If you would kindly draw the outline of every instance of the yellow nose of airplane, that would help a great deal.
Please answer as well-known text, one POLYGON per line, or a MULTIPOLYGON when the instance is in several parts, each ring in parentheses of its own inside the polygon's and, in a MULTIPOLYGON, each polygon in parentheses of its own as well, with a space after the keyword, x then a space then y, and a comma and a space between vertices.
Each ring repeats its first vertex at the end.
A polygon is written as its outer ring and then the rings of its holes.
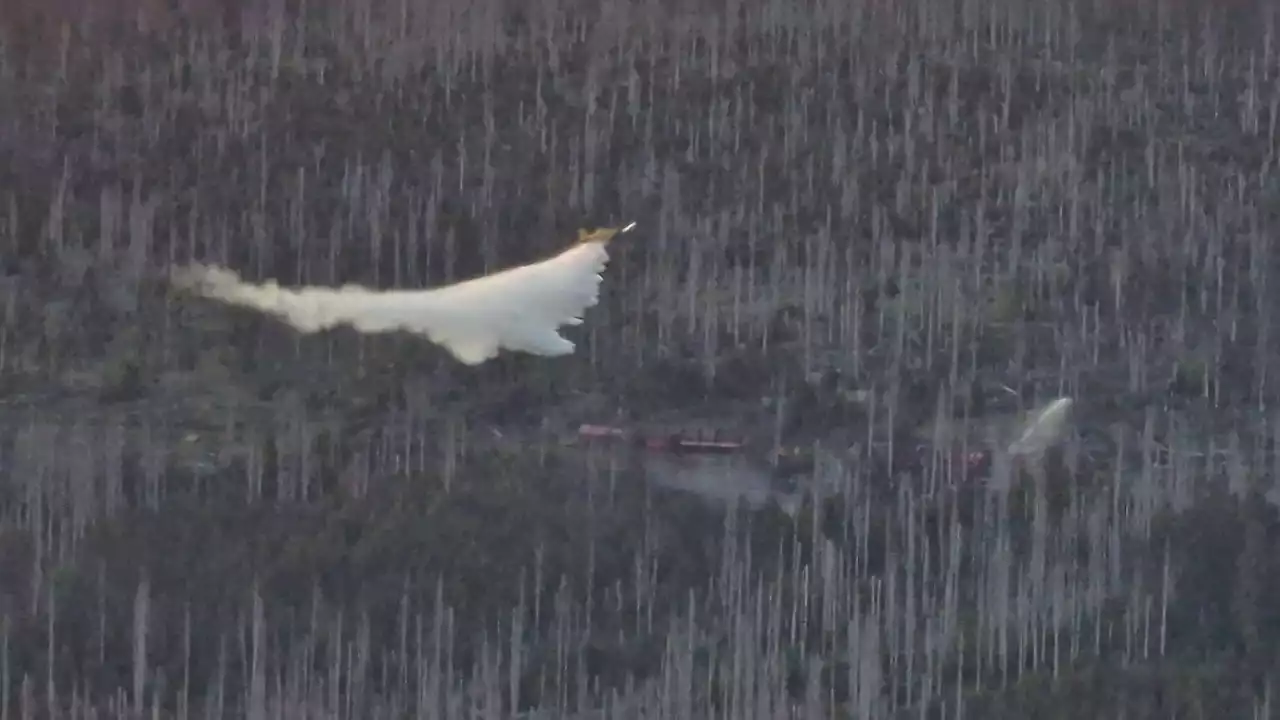
POLYGON ((589 243, 593 242, 608 243, 617 234, 628 232, 637 225, 633 222, 621 228, 603 228, 592 230, 581 229, 579 232, 578 243, 589 243))

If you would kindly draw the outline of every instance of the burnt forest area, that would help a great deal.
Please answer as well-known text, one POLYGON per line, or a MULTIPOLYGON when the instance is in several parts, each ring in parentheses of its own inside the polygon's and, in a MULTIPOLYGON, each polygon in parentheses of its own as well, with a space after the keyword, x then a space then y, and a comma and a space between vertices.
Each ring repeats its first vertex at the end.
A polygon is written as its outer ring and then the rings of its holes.
POLYGON ((367 0, 339 3, 259 0, 0 0, 0 718, 481 718, 1218 720, 1280 717, 1280 366, 1274 317, 1280 298, 1280 5, 1256 0, 367 0), (550 255, 585 228, 633 222, 638 230, 615 244, 597 305, 568 332, 577 353, 552 359, 513 354, 467 368, 421 337, 336 330, 304 336, 266 317, 173 292, 167 270, 190 261, 224 264, 254 281, 422 289, 550 255), (1034 461, 995 469, 959 461, 1033 408, 1062 395, 1075 399, 1068 437, 1034 461), (747 448, 715 468, 577 437, 583 423, 741 435, 747 448), (753 477, 750 503, 733 489, 753 477))

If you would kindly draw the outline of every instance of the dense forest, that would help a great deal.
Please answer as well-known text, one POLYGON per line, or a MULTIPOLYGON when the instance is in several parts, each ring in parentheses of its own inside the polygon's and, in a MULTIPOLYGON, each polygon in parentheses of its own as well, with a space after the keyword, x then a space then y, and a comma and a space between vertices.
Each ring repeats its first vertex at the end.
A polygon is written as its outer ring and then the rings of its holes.
POLYGON ((0 0, 0 720, 38 718, 1041 718, 1268 718, 1280 715, 1280 431, 1276 310, 1280 297, 1280 9, 1263 0, 378 0, 331 4, 259 0, 0 0), (168 269, 192 261, 223 264, 256 281, 421 289, 549 255, 585 228, 637 221, 637 231, 615 245, 599 303, 571 333, 578 352, 555 360, 512 354, 471 369, 419 337, 340 330, 304 336, 269 318, 173 292, 168 269), (581 423, 736 433, 749 441, 743 454, 706 462, 577 438, 581 423), (1059 395, 1075 399, 1069 437, 1032 460, 970 464, 975 449, 999 447, 1019 417, 1059 395))

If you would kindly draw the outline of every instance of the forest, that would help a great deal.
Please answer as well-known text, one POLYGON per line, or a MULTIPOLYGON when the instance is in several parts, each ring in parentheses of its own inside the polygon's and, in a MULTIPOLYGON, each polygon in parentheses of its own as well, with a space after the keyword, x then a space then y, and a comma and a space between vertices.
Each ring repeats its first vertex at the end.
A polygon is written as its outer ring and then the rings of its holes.
POLYGON ((1280 305, 1280 6, 1261 0, 361 0, 0 0, 0 718, 616 719, 1260 719, 1280 716, 1280 425, 1277 309, 1280 305), (269 317, 174 292, 169 269, 193 262, 223 265, 258 283, 425 289, 549 256, 587 228, 638 225, 613 244, 598 303, 567 334, 577 352, 555 359, 512 353, 468 367, 417 335, 336 330, 304 335, 269 317), (1059 396, 1074 400, 1066 437, 1032 459, 1002 453, 1023 417, 1059 396), (736 437, 742 447, 712 458, 581 436, 584 424, 662 435, 736 437))

